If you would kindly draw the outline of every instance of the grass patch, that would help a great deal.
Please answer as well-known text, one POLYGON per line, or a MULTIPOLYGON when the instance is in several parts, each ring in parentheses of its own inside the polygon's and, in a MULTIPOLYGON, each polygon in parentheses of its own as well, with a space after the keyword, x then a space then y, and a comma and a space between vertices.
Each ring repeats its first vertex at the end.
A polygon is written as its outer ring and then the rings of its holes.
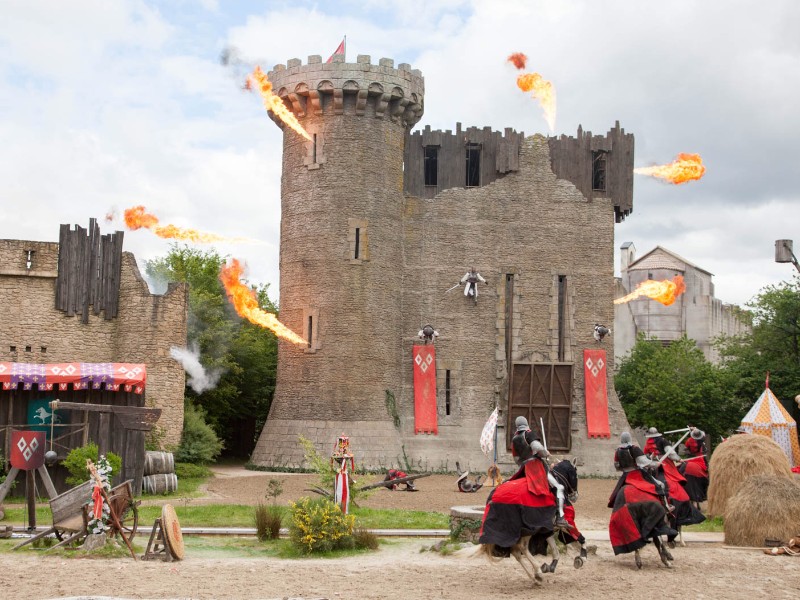
POLYGON ((718 516, 709 519, 699 524, 688 526, 684 526, 682 529, 687 532, 724 532, 724 524, 722 516, 718 516))
POLYGON ((356 518, 356 526, 371 529, 449 529, 449 515, 436 512, 414 511, 387 509, 355 508, 350 511, 356 518))

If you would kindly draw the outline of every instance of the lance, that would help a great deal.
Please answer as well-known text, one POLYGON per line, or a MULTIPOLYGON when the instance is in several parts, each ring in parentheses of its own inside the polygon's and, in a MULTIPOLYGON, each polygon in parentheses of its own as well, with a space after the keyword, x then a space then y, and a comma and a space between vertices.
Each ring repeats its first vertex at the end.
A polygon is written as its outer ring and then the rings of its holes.
POLYGON ((692 429, 688 427, 684 428, 683 428, 664 432, 665 435, 675 433, 679 433, 689 431, 692 429))
MULTIPOLYGON (((681 431, 685 431, 684 435, 674 444, 672 445, 673 451, 674 451, 681 442, 686 438, 690 431, 691 430, 687 427, 686 429, 681 431)), ((657 461, 659 464, 663 464, 663 461, 667 458, 667 454, 665 454, 657 461)))
POLYGON ((540 427, 542 435, 542 440, 545 451, 549 452, 547 449, 547 445, 545 432, 543 423, 543 419, 544 418, 540 417, 540 427))
POLYGON ((449 288, 445 293, 445 294, 454 289, 460 286, 461 284, 460 282, 449 288))
POLYGON ((683 462, 687 462, 688 461, 697 459, 701 458, 705 458, 705 456, 703 455, 700 455, 692 457, 683 459, 682 460, 683 462))

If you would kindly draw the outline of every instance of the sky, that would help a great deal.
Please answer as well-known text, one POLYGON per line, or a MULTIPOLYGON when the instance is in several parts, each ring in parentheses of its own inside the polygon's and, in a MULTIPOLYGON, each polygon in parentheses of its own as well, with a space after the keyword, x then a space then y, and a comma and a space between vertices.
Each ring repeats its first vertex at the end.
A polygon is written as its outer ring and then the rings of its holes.
MULTIPOLYGON (((528 55, 527 71, 536 71, 556 87, 558 103, 554 135, 575 135, 579 127, 603 135, 617 122, 635 137, 635 167, 669 163, 680 153, 700 153, 707 170, 702 180, 674 186, 646 176, 635 175, 633 213, 615 229, 615 271, 619 272, 618 248, 632 241, 640 257, 659 244, 714 274, 715 295, 726 303, 745 304, 764 288, 793 278, 794 266, 774 262, 774 240, 795 239, 800 250, 800 112, 796 108, 800 91, 800 3, 795 0, 649 0, 445 0, 290 2, 227 0, 2 0, 0 14, 0 239, 57 241, 60 223, 87 226, 91 217, 98 218, 103 233, 125 228, 120 219, 125 208, 142 204, 164 223, 253 241, 214 245, 219 253, 246 261, 251 283, 270 283, 270 295, 277 300, 282 135, 254 94, 241 90, 242 74, 222 65, 219 56, 228 47, 267 70, 292 58, 331 54, 346 34, 348 63, 363 54, 410 64, 425 76, 425 113, 416 128, 451 129, 462 125, 550 134, 538 102, 515 88, 516 69, 505 59, 515 51, 528 55)), ((143 230, 126 232, 124 246, 140 263, 166 255, 171 243, 143 230)))

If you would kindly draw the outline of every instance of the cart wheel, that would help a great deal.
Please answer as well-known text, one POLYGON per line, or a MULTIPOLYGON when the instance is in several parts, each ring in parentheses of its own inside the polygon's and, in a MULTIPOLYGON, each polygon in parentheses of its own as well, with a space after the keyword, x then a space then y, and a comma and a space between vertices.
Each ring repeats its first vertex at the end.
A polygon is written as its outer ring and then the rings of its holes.
MULTIPOLYGON (((122 526, 122 531, 127 539, 130 541, 136 534, 138 526, 138 502, 131 502, 123 513, 118 517, 122 526)), ((118 536, 119 530, 114 529, 114 537, 118 536)))

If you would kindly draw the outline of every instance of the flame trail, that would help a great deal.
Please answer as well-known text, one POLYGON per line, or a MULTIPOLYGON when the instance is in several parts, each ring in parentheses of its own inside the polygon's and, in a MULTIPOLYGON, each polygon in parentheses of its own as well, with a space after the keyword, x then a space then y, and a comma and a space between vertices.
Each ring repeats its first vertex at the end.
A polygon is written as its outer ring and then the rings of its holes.
POLYGON ((517 69, 521 70, 525 68, 527 60, 527 56, 523 53, 517 52, 510 55, 507 60, 513 64, 517 69))
POLYGON ((643 295, 659 302, 666 306, 673 304, 677 297, 684 292, 686 288, 682 275, 677 275, 671 280, 665 280, 657 281, 648 279, 640 283, 634 291, 621 298, 614 300, 614 304, 626 303, 643 295))
MULTIPOLYGON (((556 93, 555 88, 552 83, 546 80, 538 73, 524 73, 517 76, 517 86, 524 92, 531 92, 533 97, 539 100, 541 106, 544 112, 545 119, 551 132, 555 131, 556 111, 556 93)), ((510 55, 507 60, 513 64, 517 69, 521 70, 525 68, 527 61, 527 55, 518 52, 510 55)))
POLYGON ((237 259, 232 259, 229 263, 223 266, 220 272, 220 279, 232 304, 239 315, 251 322, 272 331, 279 337, 299 345, 307 345, 307 341, 279 322, 275 315, 267 312, 260 308, 254 291, 241 282, 240 278, 243 272, 243 268, 237 259))
POLYGON ((285 124, 300 135, 311 141, 311 137, 297 120, 295 116, 286 106, 283 102, 280 97, 273 93, 271 83, 263 72, 260 67, 256 66, 253 72, 249 77, 245 86, 249 89, 256 87, 261 94, 266 108, 271 111, 285 124))
POLYGON ((220 241, 246 241, 245 238, 229 238, 215 234, 201 232, 193 229, 183 228, 172 225, 158 225, 159 219, 154 215, 147 212, 144 206, 139 205, 125 210, 124 215, 125 225, 132 230, 137 230, 141 228, 146 228, 151 230, 158 236, 164 238, 186 240, 199 243, 208 243, 220 241))
POLYGON ((638 168, 634 169, 634 173, 652 176, 677 185, 694 180, 699 180, 704 174, 706 169, 699 154, 680 153, 672 163, 665 165, 638 168))

